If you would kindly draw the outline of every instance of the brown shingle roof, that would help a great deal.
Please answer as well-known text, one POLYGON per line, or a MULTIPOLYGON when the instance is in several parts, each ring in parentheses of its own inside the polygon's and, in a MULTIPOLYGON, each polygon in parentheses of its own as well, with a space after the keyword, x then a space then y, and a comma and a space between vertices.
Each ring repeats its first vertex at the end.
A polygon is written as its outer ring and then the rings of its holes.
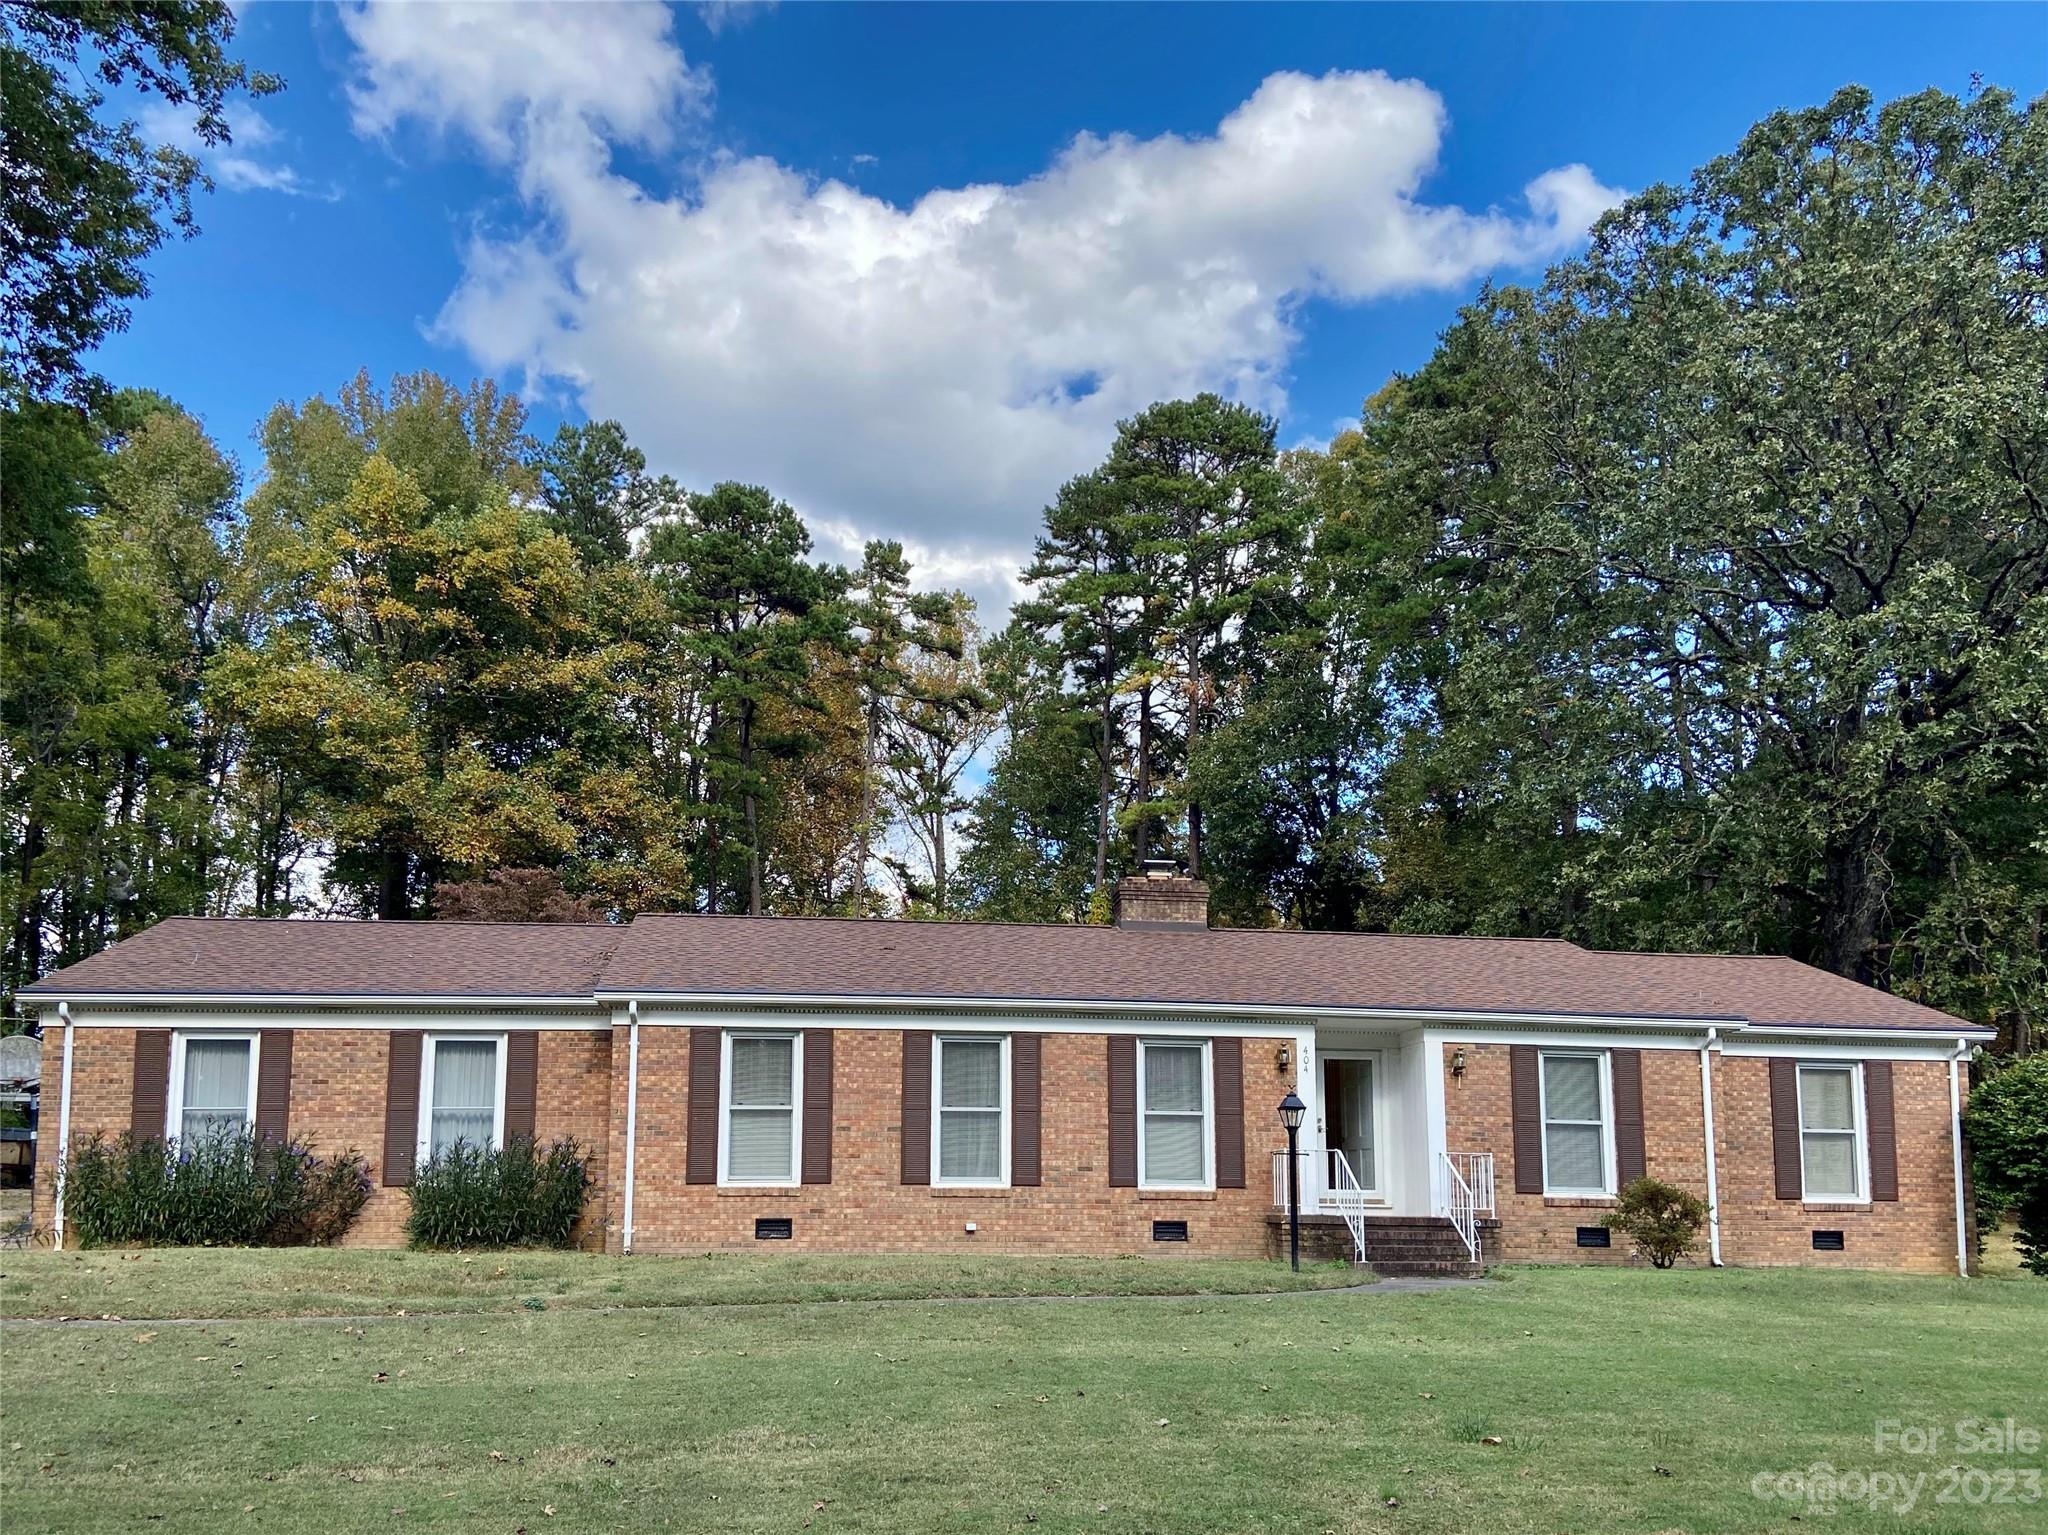
POLYGON ((640 916, 630 926, 419 922, 271 921, 173 918, 23 990, 25 996, 178 995, 591 998, 593 994, 783 996, 1136 1004, 1204 1004, 1253 1010, 1276 1007, 1740 1021, 1769 1025, 1953 1030, 1972 1027, 1951 1016, 1782 957, 1600 953, 1564 941, 1229 930, 1182 932, 1068 926, 697 916, 640 916))
POLYGON ((1345 1008, 1737 1020, 1779 1024, 1950 1029, 1960 1020, 1786 958, 1631 954, 1589 951, 1565 941, 1237 930, 1182 933, 1074 926, 642 915, 630 926, 601 977, 603 992, 979 999, 1345 1008))
POLYGON ((611 925, 220 919, 173 917, 24 989, 22 994, 215 995, 410 997, 479 996, 589 999, 605 959, 626 929, 611 925))

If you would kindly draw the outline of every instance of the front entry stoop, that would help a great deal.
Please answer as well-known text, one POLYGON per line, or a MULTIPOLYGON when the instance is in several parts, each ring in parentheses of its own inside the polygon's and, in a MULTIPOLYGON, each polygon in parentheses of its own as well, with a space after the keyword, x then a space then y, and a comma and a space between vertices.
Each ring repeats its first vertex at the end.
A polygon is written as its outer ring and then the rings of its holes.
MULTIPOLYGON (((1365 1266, 1385 1277, 1478 1277, 1487 1265, 1497 1260, 1499 1223, 1495 1218, 1480 1221, 1482 1260, 1475 1264, 1447 1217, 1374 1215, 1365 1217, 1365 1266)), ((1340 1216, 1318 1213, 1301 1217, 1301 1248, 1305 1262, 1355 1261, 1350 1229, 1340 1216)), ((1288 1252, 1286 1212, 1277 1209, 1268 1219, 1270 1251, 1283 1260, 1288 1252)))
POLYGON ((1383 1277, 1427 1277, 1468 1278, 1482 1275, 1498 1239, 1498 1221, 1480 1222, 1482 1258, 1476 1263, 1449 1218, 1422 1216, 1367 1216, 1364 1230, 1365 1265, 1383 1277))

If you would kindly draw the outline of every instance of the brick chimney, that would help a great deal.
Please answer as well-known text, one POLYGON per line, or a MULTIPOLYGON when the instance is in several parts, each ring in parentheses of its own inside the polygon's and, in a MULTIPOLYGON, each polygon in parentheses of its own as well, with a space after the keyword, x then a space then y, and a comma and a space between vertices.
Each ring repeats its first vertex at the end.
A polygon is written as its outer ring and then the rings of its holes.
POLYGON ((1208 888, 1205 882, 1182 875, 1173 860, 1151 859, 1144 862, 1142 875, 1122 878, 1114 889, 1112 907, 1115 926, 1125 930, 1207 931, 1208 888))

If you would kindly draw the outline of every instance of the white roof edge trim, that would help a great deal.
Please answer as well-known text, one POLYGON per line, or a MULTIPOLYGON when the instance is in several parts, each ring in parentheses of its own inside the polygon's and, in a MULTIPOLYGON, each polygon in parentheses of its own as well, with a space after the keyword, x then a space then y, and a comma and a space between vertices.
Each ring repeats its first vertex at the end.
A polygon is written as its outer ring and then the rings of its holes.
POLYGON ((87 1005, 100 1006, 167 1005, 340 1007, 351 1008, 422 1008, 441 1007, 527 1009, 542 1008, 598 1011, 604 1006, 588 993, 560 996, 523 996, 459 993, 415 995, 371 993, 336 994, 151 992, 84 993, 47 993, 17 998, 25 1006, 87 1005))
POLYGON ((1756 1035, 1795 1037, 1901 1039, 1939 1042, 1960 1039, 1988 1040, 1996 1037, 1996 1031, 1982 1026, 1959 1022, 1955 1026, 1938 1028, 1911 1026, 1888 1027, 1844 1026, 1817 1024, 1751 1024, 1745 1032, 1756 1035))
POLYGON ((1171 1002, 1076 998, 934 997, 861 994, 721 993, 606 989, 595 994, 598 1000, 670 1007, 770 1008, 782 1007, 1021 1012, 1095 1012, 1300 1019, 1356 1019, 1429 1025, 1437 1023, 1534 1023, 1562 1027, 1607 1026, 1692 1033, 1710 1027, 1741 1032, 1751 1026, 1740 1017, 1561 1013, 1402 1008, 1375 1008, 1215 1002, 1171 1002))

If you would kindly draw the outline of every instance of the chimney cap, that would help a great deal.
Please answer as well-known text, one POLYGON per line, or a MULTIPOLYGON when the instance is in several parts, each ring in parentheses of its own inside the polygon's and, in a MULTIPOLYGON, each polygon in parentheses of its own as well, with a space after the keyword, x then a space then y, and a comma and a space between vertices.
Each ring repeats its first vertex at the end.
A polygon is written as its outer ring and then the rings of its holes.
POLYGON ((1148 879, 1161 880, 1173 878, 1181 873, 1181 865, 1179 859, 1168 857, 1151 857, 1143 860, 1141 866, 1144 877, 1148 879))

